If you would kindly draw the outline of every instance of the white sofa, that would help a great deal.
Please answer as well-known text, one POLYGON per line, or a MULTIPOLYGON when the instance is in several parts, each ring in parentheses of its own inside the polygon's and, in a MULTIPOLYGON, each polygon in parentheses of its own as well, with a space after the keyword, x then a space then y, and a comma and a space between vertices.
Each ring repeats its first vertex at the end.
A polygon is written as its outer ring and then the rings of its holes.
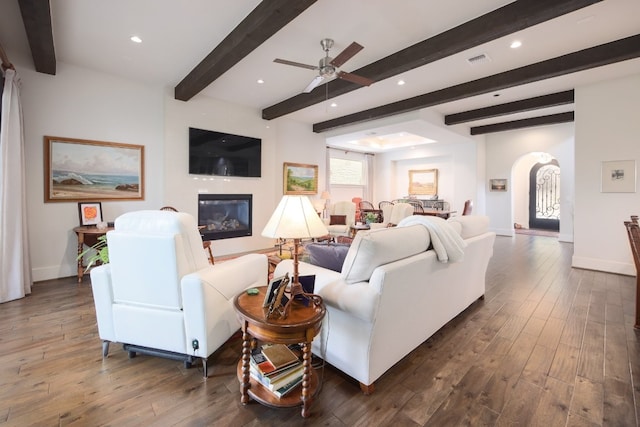
MULTIPOLYGON (((458 262, 441 263, 431 246, 432 232, 420 224, 406 225, 419 217, 411 216, 400 222, 398 227, 358 232, 350 247, 340 273, 301 261, 300 275, 316 274, 315 293, 322 296, 327 307, 326 323, 323 333, 327 334, 324 339, 315 339, 312 350, 329 363, 357 380, 366 395, 374 391, 373 383, 390 368, 485 293, 485 275, 489 260, 493 253, 494 233, 488 231, 489 217, 481 216, 455 217, 447 221, 434 217, 427 219, 451 232, 455 229, 456 237, 462 243, 463 259, 458 262)), ((284 261, 277 266, 275 274, 280 275, 292 270, 291 261, 284 261)))
POLYGON ((131 356, 140 352, 184 361, 188 367, 195 358, 202 358, 204 375, 207 376, 207 358, 241 327, 233 307, 233 297, 247 288, 265 285, 267 274, 267 257, 261 254, 251 254, 211 266, 202 248, 202 242, 195 219, 190 214, 153 210, 126 213, 115 220, 115 229, 107 233, 110 263, 91 269, 91 281, 98 325, 99 336, 103 341, 103 356, 107 356, 110 342, 123 343, 131 356))

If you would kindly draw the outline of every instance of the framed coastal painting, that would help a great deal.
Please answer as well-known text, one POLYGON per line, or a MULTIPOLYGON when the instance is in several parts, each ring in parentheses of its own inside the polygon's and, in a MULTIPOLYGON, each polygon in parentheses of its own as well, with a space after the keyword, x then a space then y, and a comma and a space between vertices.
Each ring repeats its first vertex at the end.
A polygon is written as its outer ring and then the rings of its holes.
POLYGON ((317 194, 318 190, 318 166, 314 165, 293 163, 284 163, 283 178, 283 190, 285 195, 310 195, 317 194))
POLYGON ((601 168, 601 192, 605 192, 636 193, 636 164, 635 160, 624 160, 622 161, 603 161, 601 168))
POLYGON ((87 140, 62 137, 44 136, 45 202, 54 202, 122 200, 144 200, 144 146, 119 143, 87 140))
POLYGON ((409 170, 409 186, 408 195, 438 195, 438 169, 428 169, 426 170, 409 170))

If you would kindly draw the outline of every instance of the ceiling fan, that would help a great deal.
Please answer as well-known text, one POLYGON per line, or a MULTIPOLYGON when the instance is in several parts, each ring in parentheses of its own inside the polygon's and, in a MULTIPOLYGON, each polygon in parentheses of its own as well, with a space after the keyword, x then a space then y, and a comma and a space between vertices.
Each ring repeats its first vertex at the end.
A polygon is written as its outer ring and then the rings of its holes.
POLYGON ((325 53, 325 57, 320 59, 318 66, 314 66, 292 61, 276 58, 273 62, 319 71, 319 75, 315 77, 303 92, 308 93, 310 92, 324 81, 330 78, 335 77, 355 83, 364 86, 368 86, 374 82, 374 80, 355 74, 338 70, 342 65, 356 54, 364 47, 354 41, 334 58, 329 57, 329 51, 332 47, 334 43, 334 39, 324 38, 320 43, 325 53))

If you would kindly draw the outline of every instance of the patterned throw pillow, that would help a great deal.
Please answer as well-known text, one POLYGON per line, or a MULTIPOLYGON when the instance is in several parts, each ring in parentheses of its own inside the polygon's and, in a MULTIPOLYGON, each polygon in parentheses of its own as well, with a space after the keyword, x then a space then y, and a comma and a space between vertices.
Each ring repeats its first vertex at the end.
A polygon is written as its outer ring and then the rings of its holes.
POLYGON ((346 215, 330 215, 330 225, 346 225, 346 215))

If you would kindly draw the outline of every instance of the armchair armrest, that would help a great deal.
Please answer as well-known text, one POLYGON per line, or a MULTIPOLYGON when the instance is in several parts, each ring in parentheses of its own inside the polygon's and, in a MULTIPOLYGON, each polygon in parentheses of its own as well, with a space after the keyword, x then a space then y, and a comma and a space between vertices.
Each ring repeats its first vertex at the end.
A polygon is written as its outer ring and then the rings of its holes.
POLYGON ((193 273, 184 276, 181 281, 182 294, 187 344, 187 348, 192 348, 192 341, 197 339, 199 348, 194 350, 193 355, 206 358, 221 345, 240 327, 233 306, 233 300, 236 295, 248 288, 266 285, 268 273, 267 258, 264 254, 250 254, 232 260, 210 266, 193 273))
POLYGON ((99 335, 103 341, 116 341, 116 337, 113 319, 113 311, 112 307, 114 302, 113 290, 111 282, 111 266, 107 264, 93 268, 90 272, 91 281, 99 335))

